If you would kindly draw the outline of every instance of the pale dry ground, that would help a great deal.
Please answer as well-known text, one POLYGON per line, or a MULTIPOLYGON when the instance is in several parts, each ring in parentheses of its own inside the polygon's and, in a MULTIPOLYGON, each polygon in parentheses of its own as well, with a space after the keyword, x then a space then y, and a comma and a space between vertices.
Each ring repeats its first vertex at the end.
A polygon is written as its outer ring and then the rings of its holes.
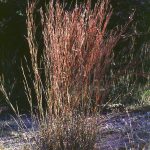
POLYGON ((100 133, 102 134, 99 134, 98 141, 97 146, 98 144, 98 149, 103 150, 146 150, 150 150, 150 111, 148 112, 143 112, 129 113, 117 115, 107 116, 109 118, 103 122, 103 124, 100 123, 102 127, 100 129, 100 133))
POLYGON ((2 118, 0 121, 0 150, 20 150, 24 149, 28 147, 31 147, 34 142, 34 138, 38 132, 37 130, 37 126, 35 121, 32 121, 31 117, 29 116, 24 116, 26 115, 22 116, 21 115, 21 119, 15 118, 11 116, 7 116, 2 118))
MULTIPOLYGON (((118 114, 110 114, 101 116, 96 118, 97 119, 97 123, 99 127, 99 132, 95 146, 95 150, 146 150, 150 150, 150 111, 148 112, 124 113, 118 114)), ((35 121, 31 126, 31 119, 28 117, 23 117, 24 124, 26 124, 26 126, 24 130, 18 128, 16 123, 13 118, 8 120, 2 121, 1 119, 0 124, 0 150, 25 150, 30 149, 34 150, 35 148, 34 142, 34 138, 38 138, 38 132, 37 127, 35 121)), ((87 121, 92 121, 92 118, 88 118, 87 121)))

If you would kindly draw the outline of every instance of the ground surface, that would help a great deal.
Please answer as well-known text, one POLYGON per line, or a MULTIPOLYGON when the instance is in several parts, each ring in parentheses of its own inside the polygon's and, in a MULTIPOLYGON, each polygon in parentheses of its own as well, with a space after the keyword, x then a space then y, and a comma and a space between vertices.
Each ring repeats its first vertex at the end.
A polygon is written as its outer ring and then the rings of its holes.
POLYGON ((107 119, 102 123, 100 122, 99 121, 100 127, 101 125, 100 132, 97 142, 98 148, 101 150, 123 150, 127 149, 128 150, 132 148, 135 150, 150 150, 150 111, 148 112, 144 112, 139 112, 125 113, 119 114, 107 115, 107 119))
MULTIPOLYGON (((138 111, 140 112, 122 113, 118 114, 118 113, 109 114, 98 117, 97 118, 97 122, 99 126, 99 133, 97 137, 96 146, 95 144, 95 149, 100 150, 128 150, 132 148, 136 150, 150 150, 150 111, 138 111)), ((35 121, 32 120, 30 116, 22 116, 20 120, 13 118, 15 117, 9 116, 1 116, 0 121, 0 150, 22 150, 24 146, 24 144, 30 146, 34 148, 34 138, 38 133, 38 128, 35 121), (18 126, 18 122, 20 122, 19 124, 18 126)))

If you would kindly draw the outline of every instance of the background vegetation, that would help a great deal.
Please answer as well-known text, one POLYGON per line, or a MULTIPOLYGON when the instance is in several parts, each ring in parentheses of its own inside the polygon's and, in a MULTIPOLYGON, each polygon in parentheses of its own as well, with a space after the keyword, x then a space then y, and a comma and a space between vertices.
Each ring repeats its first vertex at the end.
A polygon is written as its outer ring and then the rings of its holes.
MULTIPOLYGON (((149 70, 150 66, 149 61, 149 47, 150 36, 149 32, 150 22, 150 3, 148 0, 142 1, 128 0, 124 1, 116 0, 112 0, 111 3, 113 7, 113 14, 109 24, 109 28, 115 27, 117 25, 123 25, 126 21, 131 13, 135 10, 135 15, 132 24, 128 27, 127 32, 119 43, 114 50, 114 56, 115 60, 111 65, 110 73, 109 71, 108 74, 109 80, 113 81, 112 85, 112 89, 106 98, 106 102, 110 100, 110 99, 120 101, 135 97, 139 99, 137 92, 139 88, 141 89, 147 85, 147 90, 149 87, 148 83, 149 79, 149 70)), ((29 52, 29 47, 26 40, 27 32, 26 19, 26 15, 25 11, 27 6, 27 2, 17 0, 5 1, 1 0, 0 3, 0 75, 4 74, 5 80, 5 84, 6 88, 10 94, 10 98, 13 104, 17 104, 20 106, 26 106, 27 108, 26 96, 24 92, 22 72, 20 68, 21 64, 25 65, 25 61, 24 56, 28 59, 29 67, 31 65, 29 52)), ((41 32, 40 15, 39 8, 42 8, 45 12, 45 3, 48 3, 48 1, 38 1, 36 6, 35 17, 35 23, 37 27, 36 37, 38 45, 39 53, 39 58, 41 51, 40 51, 43 47, 43 38, 41 32)), ((71 9, 69 2, 67 6, 66 4, 66 9, 71 9)), ((1 94, 1 102, 4 98, 1 94)), ((82 1, 78 1, 78 3, 82 3, 82 1)), ((93 6, 95 1, 92 1, 93 6)), ((35 95, 33 90, 33 95, 35 95)), ((73 8, 73 2, 72 5, 73 8)))

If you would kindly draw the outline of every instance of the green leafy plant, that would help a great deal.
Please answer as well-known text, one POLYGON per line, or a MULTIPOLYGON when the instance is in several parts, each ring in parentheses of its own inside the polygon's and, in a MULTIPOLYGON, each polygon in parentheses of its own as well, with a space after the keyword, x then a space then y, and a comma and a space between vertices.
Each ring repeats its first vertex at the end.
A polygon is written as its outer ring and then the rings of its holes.
POLYGON ((143 90, 142 98, 142 102, 145 104, 146 103, 150 105, 150 90, 145 90, 144 92, 143 90))

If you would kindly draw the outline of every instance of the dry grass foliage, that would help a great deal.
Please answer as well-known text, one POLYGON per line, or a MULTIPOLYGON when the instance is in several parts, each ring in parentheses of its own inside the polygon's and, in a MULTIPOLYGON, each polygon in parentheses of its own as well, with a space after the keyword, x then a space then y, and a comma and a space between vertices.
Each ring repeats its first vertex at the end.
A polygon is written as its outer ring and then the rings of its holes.
MULTIPOLYGON (((36 9, 36 3, 34 2, 28 4, 27 13, 27 21, 28 35, 27 39, 29 44, 33 72, 35 77, 33 81, 34 87, 39 108, 42 109, 43 96, 45 98, 48 104, 50 113, 55 114, 59 114, 77 109, 85 111, 92 107, 93 110, 101 103, 107 93, 108 82, 103 80, 113 59, 113 49, 126 29, 131 19, 122 27, 118 28, 118 27, 108 32, 107 27, 112 14, 112 9, 109 3, 109 0, 102 0, 101 2, 97 2, 94 8, 91 8, 91 1, 81 5, 76 5, 71 11, 64 10, 63 6, 57 0, 54 8, 53 0, 50 2, 45 13, 41 10, 41 20, 44 43, 43 57, 42 57, 41 61, 44 65, 44 71, 45 83, 42 82, 41 71, 38 58, 38 45, 36 39, 36 26, 34 20, 34 13, 36 9), (103 88, 105 91, 101 92, 103 88)), ((25 77, 25 83, 28 99, 32 99, 31 95, 31 91, 25 77)))
POLYGON ((96 119, 91 119, 94 121, 87 123, 87 119, 84 117, 78 116, 76 119, 74 116, 74 118, 66 116, 64 117, 63 115, 63 117, 52 119, 49 120, 46 126, 43 126, 41 129, 40 138, 36 138, 35 142, 37 146, 36 148, 40 150, 90 150, 94 149, 95 144, 96 140, 97 132, 98 134, 98 129, 96 123, 96 119))

